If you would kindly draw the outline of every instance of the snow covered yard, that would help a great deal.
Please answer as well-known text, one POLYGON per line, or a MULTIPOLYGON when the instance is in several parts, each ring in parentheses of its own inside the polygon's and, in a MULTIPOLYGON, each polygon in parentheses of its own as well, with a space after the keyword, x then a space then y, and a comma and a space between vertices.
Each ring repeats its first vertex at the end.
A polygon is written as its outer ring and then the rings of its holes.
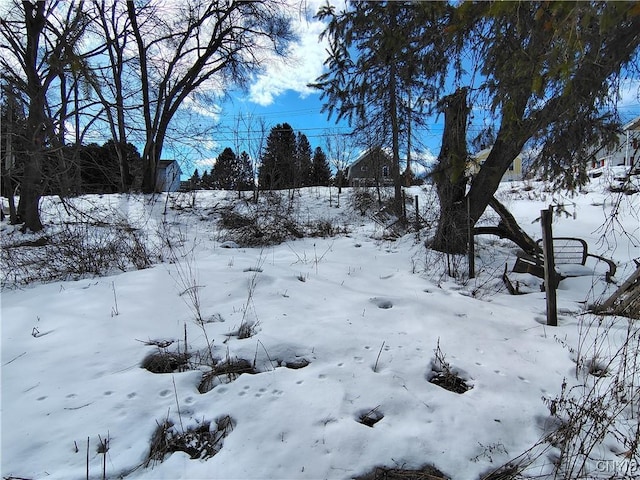
MULTIPOLYGON (((537 291, 522 296, 509 296, 500 278, 506 262, 511 269, 517 248, 505 240, 477 237, 477 278, 467 279, 464 259, 456 258, 458 279, 445 274, 446 257, 424 249, 428 228, 390 240, 381 226, 355 209, 348 188, 338 200, 334 189, 311 188, 282 199, 276 210, 285 208, 298 225, 276 224, 290 233, 330 230, 337 236, 292 238, 271 246, 240 247, 230 229, 217 221, 232 209, 240 215, 251 208, 225 192, 200 192, 155 199, 133 196, 86 196, 72 201, 78 209, 104 221, 121 218, 140 231, 151 255, 165 261, 141 270, 41 284, 6 286, 2 293, 2 424, 1 471, 3 478, 54 479, 117 478, 145 479, 266 478, 295 479, 353 478, 372 472, 374 468, 409 469, 430 465, 451 479, 477 479, 534 447, 522 460, 522 475, 551 479, 564 447, 553 442, 561 417, 575 410, 566 398, 593 398, 592 384, 601 392, 619 377, 617 349, 628 338, 638 344, 638 323, 615 317, 600 319, 584 312, 587 305, 607 297, 616 287, 605 283, 603 265, 595 264, 594 275, 563 280, 558 291, 559 327, 546 327, 544 293, 537 291), (450 373, 470 388, 457 394, 429 381, 450 373), (153 363, 158 374, 141 367, 153 363)), ((556 218, 553 234, 583 237, 591 250, 618 262, 618 283, 635 270, 639 233, 637 196, 613 196, 599 180, 573 199, 544 191, 543 185, 506 184, 498 195, 532 237, 540 238, 539 213, 550 204, 563 204, 567 214, 556 218), (615 208, 615 221, 606 223, 615 208)), ((607 432, 587 457, 591 478, 638 476, 637 457, 625 458, 625 437, 607 432)), ((638 432, 637 348, 626 357, 636 365, 621 385, 632 387, 614 426, 616 432, 638 432)), ((432 192, 414 186, 407 196, 419 195, 422 218, 434 219, 432 192)), ((47 198, 43 207, 52 220, 68 215, 55 199, 47 198)), ((4 238, 19 237, 7 224, 2 226, 4 238)))

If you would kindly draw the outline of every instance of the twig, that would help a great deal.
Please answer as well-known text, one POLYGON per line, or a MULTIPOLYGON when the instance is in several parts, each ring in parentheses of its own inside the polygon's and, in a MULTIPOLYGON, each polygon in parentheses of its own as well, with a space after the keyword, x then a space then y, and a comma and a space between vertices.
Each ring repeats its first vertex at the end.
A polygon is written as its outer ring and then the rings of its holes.
POLYGON ((5 366, 13 362, 19 358, 25 355, 27 353, 26 351, 21 354, 15 357, 9 361, 2 365, 5 366))
POLYGON ((87 440, 86 459, 86 480, 89 480, 89 454, 90 442, 90 438, 88 435, 87 440))
POLYGON ((112 281, 112 287, 114 298, 114 302, 115 306, 112 309, 112 317, 114 316, 118 316, 119 314, 118 306, 117 301, 117 296, 115 286, 115 282, 112 281))
POLYGON ((178 415, 182 431, 183 435, 185 432, 184 427, 182 421, 181 415, 178 398, 176 385, 175 383, 175 379, 172 375, 172 380, 174 389, 174 393, 178 412, 178 415))
POLYGON ((374 366, 373 371, 377 373, 377 368, 379 359, 381 355, 383 348, 385 344, 385 341, 383 341, 381 347, 377 356, 376 361, 374 366))
MULTIPOLYGON (((275 367, 272 360, 269 355, 267 350, 263 343, 259 340, 257 340, 258 344, 260 344, 265 352, 273 370, 275 370, 275 367)), ((257 350, 256 352, 256 358, 257 356, 257 350)))

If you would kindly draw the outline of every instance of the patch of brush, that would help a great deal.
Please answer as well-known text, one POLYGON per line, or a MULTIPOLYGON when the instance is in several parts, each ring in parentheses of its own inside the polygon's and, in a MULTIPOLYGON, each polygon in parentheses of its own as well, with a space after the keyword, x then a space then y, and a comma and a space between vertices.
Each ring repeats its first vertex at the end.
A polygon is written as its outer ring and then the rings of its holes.
POLYGON ((428 381, 431 383, 449 391, 459 394, 463 394, 472 388, 472 386, 468 385, 465 379, 450 371, 433 371, 428 376, 428 381))
POLYGON ((522 472, 522 466, 518 465, 507 464, 482 476, 480 480, 523 480, 527 477, 522 472))
POLYGON ((373 428, 384 416, 380 410, 379 412, 380 404, 372 409, 367 409, 363 410, 358 413, 356 418, 358 422, 364 425, 373 428))
POLYGON ((467 384, 467 380, 462 377, 446 360, 445 355, 440 347, 440 343, 438 338, 437 348, 434 351, 435 357, 431 362, 431 370, 427 375, 427 380, 431 383, 454 393, 463 394, 473 387, 467 384))
POLYGON ((216 387, 217 385, 230 383, 237 379, 240 375, 247 374, 257 374, 259 372, 252 363, 247 360, 239 358, 232 359, 228 358, 222 362, 216 363, 212 369, 204 374, 198 387, 199 393, 206 393, 216 387))
POLYGON ((153 373, 159 374, 166 373, 182 372, 190 369, 189 362, 190 356, 183 352, 174 352, 163 349, 157 349, 159 350, 146 356, 142 362, 141 367, 153 373))
POLYGON ((220 417, 213 423, 206 421, 196 426, 185 429, 179 428, 167 419, 161 423, 157 423, 157 427, 152 435, 150 449, 145 467, 152 466, 163 462, 171 454, 175 452, 183 452, 189 455, 191 459, 206 460, 216 455, 222 448, 224 439, 230 434, 235 425, 233 419, 227 415, 220 417))
POLYGON ((371 471, 361 476, 354 477, 354 480, 449 480, 449 477, 433 466, 431 465, 426 465, 417 469, 394 468, 376 467, 371 471))

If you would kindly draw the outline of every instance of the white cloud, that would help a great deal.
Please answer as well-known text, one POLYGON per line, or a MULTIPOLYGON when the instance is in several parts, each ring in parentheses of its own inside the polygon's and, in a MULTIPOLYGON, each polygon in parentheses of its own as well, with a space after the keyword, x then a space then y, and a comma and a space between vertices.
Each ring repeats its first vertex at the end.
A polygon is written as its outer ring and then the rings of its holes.
MULTIPOLYGON (((249 100, 262 106, 267 106, 273 103, 275 97, 289 90, 297 92, 304 98, 314 91, 306 85, 314 81, 323 71, 323 65, 326 55, 326 41, 320 42, 319 37, 326 25, 321 22, 311 18, 305 18, 301 15, 294 17, 293 27, 298 38, 289 48, 287 58, 279 58, 274 55, 266 59, 264 72, 257 76, 256 81, 249 88, 249 100)), ((307 5, 311 14, 316 14, 318 2, 307 5)))
POLYGON ((220 120, 220 115, 222 111, 222 107, 212 102, 212 99, 199 99, 193 95, 185 97, 183 105, 184 107, 201 116, 212 119, 216 122, 220 120))
POLYGON ((211 171, 216 162, 216 158, 203 158, 197 160, 193 162, 194 166, 194 168, 199 170, 200 175, 201 174, 205 171, 211 171))
POLYGON ((619 94, 619 100, 618 104, 622 107, 633 107, 640 108, 640 80, 636 79, 626 79, 621 82, 618 94, 619 94))

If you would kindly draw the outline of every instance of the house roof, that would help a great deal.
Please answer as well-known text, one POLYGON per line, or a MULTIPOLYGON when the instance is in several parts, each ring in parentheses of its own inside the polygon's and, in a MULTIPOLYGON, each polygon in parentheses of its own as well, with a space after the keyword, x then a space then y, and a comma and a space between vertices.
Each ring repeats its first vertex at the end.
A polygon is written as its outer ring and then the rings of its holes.
POLYGON ((388 152, 385 152, 383 148, 379 147, 373 147, 375 148, 370 148, 364 151, 350 166, 352 168, 364 160, 370 157, 373 152, 378 152, 385 156, 387 160, 391 160, 391 159, 387 153, 388 152))
POLYGON ((627 131, 628 130, 640 130, 640 117, 638 117, 623 126, 623 130, 627 131))
POLYGON ((174 163, 180 168, 180 167, 176 160, 172 160, 167 159, 163 160, 160 160, 157 167, 165 169, 174 163))
MULTIPOLYGON (((492 146, 488 148, 486 148, 476 153, 471 155, 471 159, 476 162, 482 161, 486 159, 489 155, 492 149, 492 146)), ((515 160, 519 158, 521 158, 522 153, 520 153, 513 159, 515 160)))

